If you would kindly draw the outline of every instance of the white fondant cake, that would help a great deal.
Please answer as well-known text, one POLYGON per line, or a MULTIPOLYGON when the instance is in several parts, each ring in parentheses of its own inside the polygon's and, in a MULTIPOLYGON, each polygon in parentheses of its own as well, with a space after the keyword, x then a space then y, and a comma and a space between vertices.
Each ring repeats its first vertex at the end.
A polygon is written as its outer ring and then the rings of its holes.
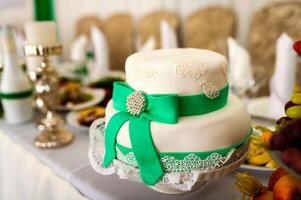
MULTIPOLYGON (((167 94, 171 93, 179 95, 191 95, 199 93, 205 93, 208 98, 214 98, 219 95, 219 91, 227 85, 227 62, 225 57, 217 53, 208 50, 194 49, 167 49, 148 52, 136 53, 129 57, 126 62, 126 82, 135 90, 142 91, 147 94, 167 94)), ((151 132, 153 141, 156 148, 159 152, 200 152, 223 148, 239 142, 248 134, 251 128, 250 118, 246 109, 240 100, 230 93, 226 106, 216 111, 207 114, 183 117, 180 117, 178 123, 174 124, 167 124, 151 121, 151 132)), ((130 148, 131 144, 129 134, 128 122, 126 122, 119 131, 117 137, 117 143, 130 148)), ((107 105, 106 114, 106 124, 117 111, 113 108, 112 101, 107 105)))
POLYGON ((129 85, 136 90, 140 90, 148 94, 162 94, 175 93, 179 95, 189 95, 203 92, 203 87, 210 85, 219 89, 223 88, 227 83, 227 62, 225 57, 212 51, 199 49, 164 49, 162 50, 157 50, 149 52, 143 52, 134 54, 127 58, 125 67, 126 73, 126 80, 129 85))

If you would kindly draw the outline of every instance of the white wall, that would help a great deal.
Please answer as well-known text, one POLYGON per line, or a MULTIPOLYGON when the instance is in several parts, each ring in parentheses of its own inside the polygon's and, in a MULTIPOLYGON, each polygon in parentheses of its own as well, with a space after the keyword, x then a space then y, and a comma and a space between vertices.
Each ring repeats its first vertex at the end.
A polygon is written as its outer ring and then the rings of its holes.
MULTIPOLYGON (((87 14, 95 14, 104 19, 113 13, 125 11, 131 13, 133 17, 137 20, 145 14, 160 9, 164 9, 174 11, 180 14, 182 21, 193 12, 203 7, 216 4, 223 5, 230 7, 236 12, 238 21, 237 36, 238 41, 244 45, 245 45, 247 40, 250 17, 254 12, 256 10, 268 3, 277 0, 56 0, 56 9, 57 21, 59 26, 61 38, 67 53, 69 48, 70 43, 73 39, 75 34, 75 23, 78 17, 87 14)), ((32 0, 0 0, 0 19, 0 23, 7 22, 16 24, 18 26, 23 26, 24 22, 32 18, 32 0), (9 8, 6 7, 2 8, 1 3, 5 1, 24 1, 24 6, 13 6, 9 8)))

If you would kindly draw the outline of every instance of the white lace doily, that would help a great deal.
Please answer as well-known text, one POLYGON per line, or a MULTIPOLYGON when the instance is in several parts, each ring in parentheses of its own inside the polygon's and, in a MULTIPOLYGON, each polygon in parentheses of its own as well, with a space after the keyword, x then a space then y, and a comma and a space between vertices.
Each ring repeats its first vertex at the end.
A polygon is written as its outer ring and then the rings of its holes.
MULTIPOLYGON (((216 169, 201 170, 199 169, 188 172, 177 172, 165 173, 159 182, 152 188, 161 192, 176 194, 181 193, 185 193, 197 189, 202 186, 203 186, 206 181, 220 177, 232 172, 236 169, 243 163, 246 158, 247 154, 247 143, 239 148, 229 152, 223 166, 216 169)), ((139 169, 132 166, 126 164, 116 159, 115 158, 108 168, 104 168, 102 164, 102 160, 104 151, 104 142, 102 132, 104 128, 104 119, 99 119, 94 121, 90 128, 90 135, 89 158, 90 162, 94 170, 103 175, 109 175, 114 174, 118 175, 122 179, 128 179, 134 181, 143 182, 140 178, 139 169)))

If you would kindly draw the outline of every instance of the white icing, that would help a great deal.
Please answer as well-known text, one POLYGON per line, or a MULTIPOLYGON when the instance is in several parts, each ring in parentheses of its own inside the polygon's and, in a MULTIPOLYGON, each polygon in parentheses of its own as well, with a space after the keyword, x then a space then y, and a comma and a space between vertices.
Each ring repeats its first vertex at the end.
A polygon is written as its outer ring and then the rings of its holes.
POLYGON ((227 83, 225 76, 227 65, 226 58, 222 55, 209 50, 186 48, 181 49, 164 49, 147 52, 140 52, 134 54, 127 58, 125 67, 126 73, 126 79, 129 85, 136 90, 140 90, 148 94, 175 93, 181 95, 185 95, 199 93, 203 93, 203 88, 200 84, 201 80, 206 80, 219 89, 223 88, 227 83))
MULTIPOLYGON (((165 124, 152 121, 151 124, 151 130, 153 141, 159 152, 195 152, 208 151, 229 146, 233 144, 237 143, 243 139, 243 137, 249 133, 251 126, 249 115, 242 102, 234 95, 230 94, 227 105, 223 108, 214 112, 202 115, 185 117, 179 118, 178 124, 165 124)), ((117 142, 122 145, 131 148, 131 144, 128 129, 129 129, 127 121, 121 128, 117 137, 117 142)), ((112 105, 112 101, 110 101, 107 106, 106 113, 106 125, 111 117, 117 112, 112 105)))

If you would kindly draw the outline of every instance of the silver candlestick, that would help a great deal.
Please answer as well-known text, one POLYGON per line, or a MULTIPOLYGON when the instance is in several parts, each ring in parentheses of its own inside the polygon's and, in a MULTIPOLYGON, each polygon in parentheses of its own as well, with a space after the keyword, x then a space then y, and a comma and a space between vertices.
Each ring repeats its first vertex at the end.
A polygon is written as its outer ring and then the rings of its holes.
POLYGON ((49 55, 58 55, 62 54, 62 46, 58 45, 49 47, 47 47, 40 45, 27 45, 23 48, 26 56, 41 57, 44 59, 37 68, 35 76, 37 80, 34 80, 35 96, 35 102, 38 109, 45 115, 39 125, 39 129, 43 132, 38 136, 37 136, 34 143, 36 147, 45 148, 54 148, 63 146, 71 143, 74 138, 74 134, 61 126, 65 123, 63 120, 55 111, 58 101, 58 76, 56 71, 49 61, 49 55))

